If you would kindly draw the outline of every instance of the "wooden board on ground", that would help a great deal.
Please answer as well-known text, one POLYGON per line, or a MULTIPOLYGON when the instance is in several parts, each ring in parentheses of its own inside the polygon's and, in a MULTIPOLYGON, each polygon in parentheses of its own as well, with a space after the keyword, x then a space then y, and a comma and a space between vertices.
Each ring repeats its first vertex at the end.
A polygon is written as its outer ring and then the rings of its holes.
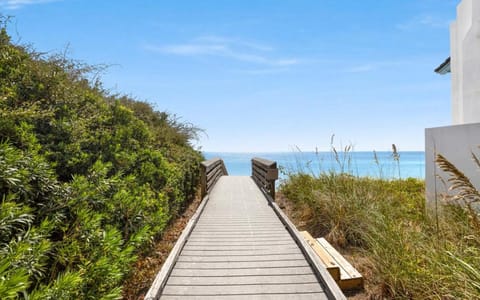
POLYGON ((333 258, 340 268, 340 280, 338 283, 342 290, 346 290, 362 288, 363 286, 363 277, 340 253, 323 238, 318 238, 317 240, 318 244, 328 252, 333 258))
POLYGON ((300 232, 306 241, 312 248, 319 257, 323 263, 327 270, 336 282, 338 283, 341 277, 340 272, 340 268, 331 254, 322 247, 320 243, 316 240, 306 231, 302 231, 300 232))

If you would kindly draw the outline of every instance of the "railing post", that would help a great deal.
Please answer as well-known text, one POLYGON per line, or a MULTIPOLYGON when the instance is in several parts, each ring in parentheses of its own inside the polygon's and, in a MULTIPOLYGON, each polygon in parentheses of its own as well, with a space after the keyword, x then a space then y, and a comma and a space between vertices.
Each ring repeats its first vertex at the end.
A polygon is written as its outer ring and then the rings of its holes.
POLYGON ((278 171, 276 162, 264 159, 258 158, 252 158, 252 177, 259 186, 266 190, 266 191, 272 198, 272 200, 275 200, 275 182, 278 177, 278 171))
POLYGON ((275 182, 277 178, 278 180, 278 170, 275 164, 275 168, 273 169, 269 169, 267 175, 267 179, 266 177, 269 187, 268 186, 269 190, 271 196, 274 201, 275 199, 275 182))
POLYGON ((206 166, 202 163, 201 165, 200 163, 200 168, 201 176, 200 180, 201 184, 201 193, 202 199, 207 193, 207 181, 206 166))
POLYGON ((273 200, 275 200, 275 180, 270 180, 269 183, 269 188, 270 194, 273 200))

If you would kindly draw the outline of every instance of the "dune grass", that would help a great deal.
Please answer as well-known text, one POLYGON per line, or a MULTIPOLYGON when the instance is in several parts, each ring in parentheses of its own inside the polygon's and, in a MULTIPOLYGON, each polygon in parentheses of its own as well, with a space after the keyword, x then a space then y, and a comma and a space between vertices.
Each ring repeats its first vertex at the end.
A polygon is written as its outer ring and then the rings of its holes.
MULTIPOLYGON (((298 172, 291 174, 281 185, 280 190, 285 195, 296 214, 300 215, 306 229, 316 236, 324 236, 332 243, 340 248, 347 248, 360 253, 372 263, 372 277, 368 278, 369 284, 377 287, 373 297, 404 299, 480 299, 480 230, 477 213, 466 206, 443 204, 436 214, 425 208, 424 187, 424 180, 412 179, 378 179, 354 176, 342 173, 324 172, 317 175, 298 172)), ((456 172, 450 172, 454 177, 456 172)))

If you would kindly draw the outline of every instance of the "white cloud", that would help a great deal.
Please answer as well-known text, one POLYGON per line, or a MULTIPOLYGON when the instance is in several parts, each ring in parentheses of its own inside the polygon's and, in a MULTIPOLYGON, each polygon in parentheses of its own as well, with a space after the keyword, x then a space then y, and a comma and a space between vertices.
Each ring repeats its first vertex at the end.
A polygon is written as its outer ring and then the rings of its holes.
POLYGON ((347 73, 360 73, 373 71, 377 67, 372 64, 363 64, 365 65, 360 65, 352 67, 346 70, 347 73))
POLYGON ((232 71, 235 73, 253 75, 259 75, 276 74, 284 72, 288 70, 289 69, 279 67, 275 67, 273 68, 257 69, 237 70, 232 71))
POLYGON ((144 46, 144 50, 165 54, 187 56, 211 56, 228 58, 233 60, 250 63, 275 67, 285 67, 299 64, 300 60, 296 58, 278 58, 273 55, 274 49, 269 46, 244 40, 213 36, 201 36, 186 43, 155 46, 156 45, 148 45, 144 46))
POLYGON ((416 29, 420 27, 424 27, 436 29, 443 28, 448 28, 450 20, 446 20, 440 17, 430 14, 423 14, 414 17, 406 22, 402 23, 396 25, 397 28, 403 30, 409 30, 416 29))
POLYGON ((205 36, 201 36, 195 39, 195 41, 201 42, 220 43, 227 43, 233 45, 244 47, 254 50, 265 51, 273 51, 274 49, 270 46, 251 41, 243 40, 233 38, 229 38, 218 36, 212 35, 209 35, 205 36))
POLYGON ((395 61, 391 60, 393 61, 379 61, 365 62, 364 64, 354 65, 345 69, 344 72, 349 73, 361 73, 370 72, 382 69, 387 69, 391 68, 404 67, 413 63, 412 61, 402 60, 395 61))
POLYGON ((175 44, 177 45, 154 46, 146 46, 145 49, 151 51, 155 52, 159 52, 168 54, 183 55, 187 56, 206 55, 214 55, 225 52, 227 50, 224 46, 220 45, 196 44, 175 44))
POLYGON ((40 4, 60 1, 58 0, 0 0, 0 7, 7 9, 12 10, 18 9, 24 6, 36 4, 40 4))

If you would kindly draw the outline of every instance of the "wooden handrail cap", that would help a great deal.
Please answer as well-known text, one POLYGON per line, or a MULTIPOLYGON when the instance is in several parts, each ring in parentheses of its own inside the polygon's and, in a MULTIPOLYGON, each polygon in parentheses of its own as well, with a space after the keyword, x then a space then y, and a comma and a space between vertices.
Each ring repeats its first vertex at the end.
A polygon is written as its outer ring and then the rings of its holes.
POLYGON ((255 157, 253 159, 252 157, 252 162, 257 162, 269 168, 276 168, 276 162, 274 161, 269 160, 261 158, 255 157))

